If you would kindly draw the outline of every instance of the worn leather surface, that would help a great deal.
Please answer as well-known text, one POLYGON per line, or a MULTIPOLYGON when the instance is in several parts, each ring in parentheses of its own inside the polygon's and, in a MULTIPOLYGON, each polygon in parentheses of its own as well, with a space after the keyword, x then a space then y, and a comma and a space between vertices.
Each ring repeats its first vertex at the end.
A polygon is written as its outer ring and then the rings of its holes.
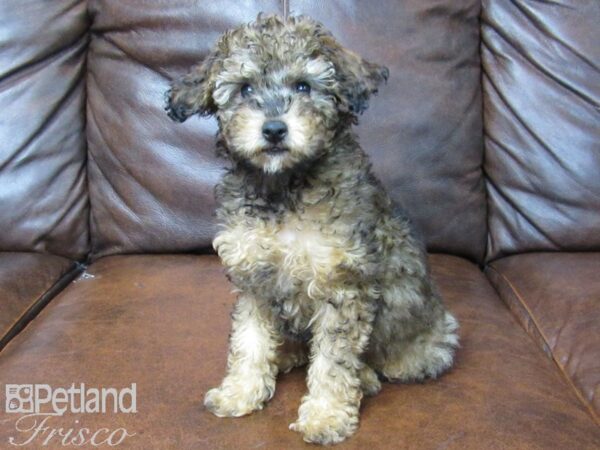
POLYGON ((72 262, 65 258, 44 254, 8 252, 0 252, 0 339, 4 336, 14 324, 26 311, 34 303, 72 266, 72 262))
POLYGON ((594 415, 600 426, 600 253, 536 253, 503 258, 493 263, 487 270, 488 275, 503 299, 530 334, 551 356, 594 415))
MULTIPOLYGON (((304 369, 280 377, 274 400, 262 411, 240 419, 217 419, 201 407, 201 398, 207 389, 216 385, 224 374, 232 295, 217 258, 213 256, 118 256, 101 259, 88 268, 88 273, 57 296, 33 323, 0 353, 0 379, 18 383, 47 383, 57 388, 71 382, 100 387, 124 387, 137 382, 137 414, 83 414, 52 418, 51 426, 84 426, 92 429, 125 427, 133 435, 121 449, 220 449, 247 448, 282 449, 311 448, 286 427, 296 418, 298 404, 305 390, 304 369)), ((448 305, 461 322, 461 343, 455 368, 439 380, 418 385, 385 385, 380 395, 363 402, 360 430, 339 449, 389 448, 448 449, 514 448, 523 449, 594 449, 600 442, 600 430, 550 361, 527 336, 477 267, 457 257, 435 255, 431 258, 433 274, 448 305)), ((0 443, 15 435, 14 422, 19 415, 1 412, 0 417, 0 443)))
POLYGON ((61 0, 42 2, 35 0, 3 0, 0 5, 0 156, 0 250, 49 252, 73 258, 81 258, 88 252, 88 199, 85 166, 85 104, 84 83, 88 25, 85 1, 61 0))
POLYGON ((282 14, 285 2, 293 14, 307 13, 324 22, 346 46, 391 69, 390 81, 371 102, 371 109, 361 117, 360 138, 366 150, 372 155, 375 171, 423 232, 430 248, 482 259, 485 245, 485 204, 482 173, 482 138, 478 20, 479 1, 379 1, 376 8, 363 1, 331 2, 290 1, 214 2, 177 1, 165 8, 163 1, 111 1, 89 3, 94 23, 89 58, 88 138, 89 142, 93 245, 95 256, 124 252, 184 251, 210 246, 214 226, 212 189, 225 162, 214 157, 215 119, 192 118, 182 125, 171 122, 163 110, 163 95, 172 79, 182 76, 191 65, 200 61, 224 30, 254 19, 259 11, 282 14))
POLYGON ((600 179, 598 175, 600 164, 600 45, 600 1, 533 2, 518 0, 484 0, 482 19, 482 51, 485 129, 486 138, 485 167, 489 200, 489 259, 524 251, 559 250, 577 251, 600 248, 600 179))

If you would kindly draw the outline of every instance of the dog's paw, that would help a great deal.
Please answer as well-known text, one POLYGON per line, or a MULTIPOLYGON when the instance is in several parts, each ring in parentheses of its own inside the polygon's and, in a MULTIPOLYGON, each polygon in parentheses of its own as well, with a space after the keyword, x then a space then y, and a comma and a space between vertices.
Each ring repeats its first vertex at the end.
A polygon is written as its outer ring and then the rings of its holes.
POLYGON ((359 372, 360 385, 362 390, 363 394, 367 396, 374 396, 380 392, 382 386, 380 381, 375 371, 369 366, 365 365, 359 372))
POLYGON ((288 346, 281 349, 279 351, 276 362, 280 373, 287 373, 297 367, 302 367, 308 363, 308 354, 306 349, 300 345, 291 346, 292 344, 288 344, 288 346))
POLYGON ((299 409, 299 417, 297 421, 289 426, 290 429, 297 432, 302 433, 304 441, 311 443, 327 445, 341 442, 354 433, 358 426, 359 419, 358 407, 334 403, 326 400, 308 397, 303 402, 299 409))
POLYGON ((246 383, 240 384, 233 384, 225 382, 219 387, 210 390, 205 394, 204 401, 205 407, 215 415, 219 417, 238 417, 246 415, 263 408, 265 402, 271 398, 274 393, 274 386, 270 388, 263 383, 253 383, 246 379, 246 383))

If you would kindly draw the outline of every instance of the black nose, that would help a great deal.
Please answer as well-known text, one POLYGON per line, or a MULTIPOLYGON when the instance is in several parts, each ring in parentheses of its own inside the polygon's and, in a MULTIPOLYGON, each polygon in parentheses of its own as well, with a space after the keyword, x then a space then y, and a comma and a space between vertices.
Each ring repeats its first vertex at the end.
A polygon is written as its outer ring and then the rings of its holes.
POLYGON ((264 123, 262 130, 262 133, 265 139, 271 143, 277 143, 283 140, 287 133, 287 125, 283 121, 277 120, 272 120, 264 123))

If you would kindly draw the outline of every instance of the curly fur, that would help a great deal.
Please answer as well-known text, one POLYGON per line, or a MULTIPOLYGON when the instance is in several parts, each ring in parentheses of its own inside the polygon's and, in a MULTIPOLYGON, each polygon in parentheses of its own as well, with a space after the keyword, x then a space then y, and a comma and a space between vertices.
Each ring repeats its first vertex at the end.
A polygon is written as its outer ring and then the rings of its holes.
POLYGON ((216 115, 219 123, 217 149, 233 163, 216 189, 220 229, 213 243, 239 295, 234 311, 227 374, 221 385, 205 394, 205 406, 218 416, 240 416, 261 408, 273 396, 277 374, 309 361, 307 394, 302 400, 297 421, 289 427, 303 434, 305 441, 325 444, 340 442, 357 430, 362 395, 374 395, 381 389, 378 375, 392 381, 414 381, 436 377, 451 366, 458 340, 456 320, 445 309, 429 277, 424 249, 412 236, 407 220, 395 215, 391 203, 351 130, 380 84, 388 78, 388 69, 369 63, 343 47, 318 23, 306 17, 259 17, 256 22, 226 32, 206 59, 169 90, 167 111, 174 120, 183 121, 193 114, 216 115), (284 122, 289 130, 276 152, 260 133, 265 121, 275 118, 284 122), (310 92, 295 92, 299 81, 310 85, 310 92), (251 95, 242 95, 244 85, 252 86, 251 95))

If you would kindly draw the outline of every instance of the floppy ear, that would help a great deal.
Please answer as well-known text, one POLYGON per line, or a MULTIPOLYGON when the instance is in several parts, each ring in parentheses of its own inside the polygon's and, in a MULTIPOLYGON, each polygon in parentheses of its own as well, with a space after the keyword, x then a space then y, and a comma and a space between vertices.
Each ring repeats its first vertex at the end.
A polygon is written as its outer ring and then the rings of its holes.
POLYGON ((389 71, 387 67, 368 62, 355 53, 342 47, 331 35, 322 36, 324 51, 333 63, 335 67, 338 84, 337 94, 340 110, 356 115, 367 109, 370 96, 378 92, 378 87, 382 82, 386 82, 389 76, 389 71))
POLYGON ((165 109, 170 118, 178 122, 183 122, 192 115, 197 113, 204 116, 214 114, 217 108, 212 97, 215 87, 216 75, 220 72, 222 60, 220 50, 215 50, 209 54, 205 60, 198 65, 193 67, 190 72, 180 79, 172 83, 170 89, 165 93, 166 101, 165 109))

